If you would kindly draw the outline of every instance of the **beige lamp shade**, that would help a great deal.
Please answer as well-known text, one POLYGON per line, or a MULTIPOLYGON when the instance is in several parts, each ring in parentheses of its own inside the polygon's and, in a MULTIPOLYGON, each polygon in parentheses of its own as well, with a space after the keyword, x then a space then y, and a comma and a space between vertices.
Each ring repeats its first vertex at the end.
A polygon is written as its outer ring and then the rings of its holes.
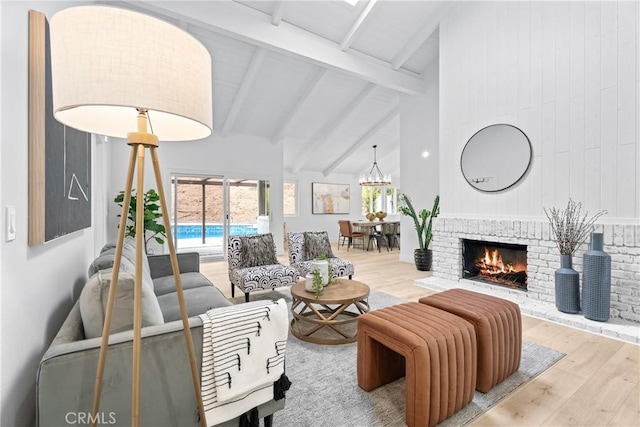
POLYGON ((152 134, 165 141, 184 141, 204 138, 212 133, 212 95, 211 58, 206 48, 196 39, 177 27, 152 17, 120 8, 99 6, 81 6, 65 9, 55 14, 50 21, 51 61, 54 117, 59 121, 71 127, 87 132, 123 138, 137 129, 137 109, 147 109, 152 134))

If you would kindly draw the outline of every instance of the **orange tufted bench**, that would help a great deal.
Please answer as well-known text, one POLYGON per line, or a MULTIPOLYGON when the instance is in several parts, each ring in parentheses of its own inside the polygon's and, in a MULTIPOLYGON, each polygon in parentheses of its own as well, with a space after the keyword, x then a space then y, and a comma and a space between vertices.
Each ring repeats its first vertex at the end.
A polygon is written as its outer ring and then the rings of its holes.
POLYGON ((459 317, 424 304, 405 303, 369 312, 358 318, 357 380, 359 386, 367 392, 406 375, 406 422, 407 426, 433 426, 453 415, 472 400, 476 381, 476 337, 473 325, 459 317))
POLYGON ((441 309, 466 319, 475 326, 478 346, 477 371, 477 382, 476 389, 481 392, 486 393, 494 386, 502 381, 518 369, 520 364, 522 339, 522 327, 520 310, 518 304, 499 298, 462 289, 452 289, 421 298, 418 302, 441 309))

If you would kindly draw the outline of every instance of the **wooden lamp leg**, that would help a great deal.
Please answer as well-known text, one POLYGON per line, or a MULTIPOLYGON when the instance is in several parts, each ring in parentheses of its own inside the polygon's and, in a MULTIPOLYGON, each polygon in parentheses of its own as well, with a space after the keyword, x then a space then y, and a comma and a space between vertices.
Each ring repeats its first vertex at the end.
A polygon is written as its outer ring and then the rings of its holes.
POLYGON ((98 360, 92 408, 92 427, 96 425, 97 416, 99 409, 106 355, 108 346, 109 334, 117 286, 120 265, 125 233, 126 224, 130 202, 136 156, 136 147, 132 145, 128 169, 122 210, 117 237, 111 282, 108 297, 103 328, 101 344, 98 360))
POLYGON ((137 187, 136 192, 137 196, 136 207, 136 243, 135 266, 134 303, 133 336, 132 388, 132 427, 137 427, 139 423, 140 379, 140 359, 141 339, 142 317, 142 288, 144 237, 144 211, 143 207, 144 187, 144 175, 145 147, 142 143, 137 146, 137 160, 138 164, 137 177, 137 187))
POLYGON ((200 387, 199 374, 197 367, 191 332, 189 325, 187 312, 180 275, 178 261, 171 231, 168 211, 163 186, 156 147, 150 147, 151 155, 158 192, 165 228, 167 231, 167 241, 174 277, 181 314, 187 347, 191 368, 193 384, 200 417, 200 423, 202 427, 206 427, 206 421, 200 387))

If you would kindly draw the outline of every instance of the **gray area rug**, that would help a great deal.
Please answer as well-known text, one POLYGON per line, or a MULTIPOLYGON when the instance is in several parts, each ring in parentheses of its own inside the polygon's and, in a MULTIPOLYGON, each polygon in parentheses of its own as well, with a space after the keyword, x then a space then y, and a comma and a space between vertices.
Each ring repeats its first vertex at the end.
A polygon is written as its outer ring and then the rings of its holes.
MULTIPOLYGON (((274 414, 274 426, 316 427, 371 426, 392 427, 405 425, 405 380, 401 379, 368 393, 357 387, 356 366, 357 344, 331 345, 321 345, 304 342, 289 334, 286 361, 286 372, 293 385, 288 392, 285 409, 274 414)), ((476 392, 472 402, 452 417, 444 421, 440 426, 463 426, 484 412, 518 387, 545 371, 563 357, 563 353, 524 340, 520 369, 486 394, 476 392)), ((402 303, 401 299, 380 292, 372 291, 369 300, 371 309, 402 303)), ((279 289, 272 292, 265 292, 250 296, 252 300, 285 298, 289 304, 291 300, 289 289, 279 289)), ((244 302, 243 297, 233 299, 234 303, 244 302)))

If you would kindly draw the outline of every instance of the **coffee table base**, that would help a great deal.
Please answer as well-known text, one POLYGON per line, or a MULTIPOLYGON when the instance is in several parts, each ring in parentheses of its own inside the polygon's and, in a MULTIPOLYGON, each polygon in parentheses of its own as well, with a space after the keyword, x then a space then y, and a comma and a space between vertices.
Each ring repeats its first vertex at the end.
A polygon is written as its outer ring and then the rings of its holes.
POLYGON ((314 303, 313 301, 297 299, 294 295, 291 310, 293 317, 290 324, 292 334, 299 339, 312 343, 334 345, 356 342, 357 338, 357 318, 370 310, 368 300, 352 301, 342 304, 330 304, 314 303), (358 312, 348 310, 352 305, 358 312))

